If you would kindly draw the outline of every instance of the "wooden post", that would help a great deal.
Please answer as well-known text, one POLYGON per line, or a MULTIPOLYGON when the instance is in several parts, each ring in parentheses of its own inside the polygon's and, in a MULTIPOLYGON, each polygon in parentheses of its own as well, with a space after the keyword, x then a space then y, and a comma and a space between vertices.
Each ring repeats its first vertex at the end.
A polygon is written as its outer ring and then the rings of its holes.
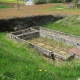
POLYGON ((17 0, 17 4, 18 10, 19 12, 19 0, 17 0))

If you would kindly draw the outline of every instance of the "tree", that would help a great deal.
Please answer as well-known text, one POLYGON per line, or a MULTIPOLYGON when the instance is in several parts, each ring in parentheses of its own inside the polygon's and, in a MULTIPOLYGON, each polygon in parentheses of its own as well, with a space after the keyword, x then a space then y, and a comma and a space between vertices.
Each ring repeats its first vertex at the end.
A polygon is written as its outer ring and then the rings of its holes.
POLYGON ((66 0, 66 2, 72 2, 74 0, 66 0))
POLYGON ((73 0, 75 4, 76 8, 80 8, 80 3, 79 2, 80 0, 73 0))

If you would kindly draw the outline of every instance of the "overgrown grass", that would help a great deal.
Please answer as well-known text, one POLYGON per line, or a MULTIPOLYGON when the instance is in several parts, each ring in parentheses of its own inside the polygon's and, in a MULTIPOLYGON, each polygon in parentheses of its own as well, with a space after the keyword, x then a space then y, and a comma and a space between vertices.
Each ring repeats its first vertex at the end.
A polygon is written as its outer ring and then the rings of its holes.
POLYGON ((0 80, 77 80, 78 78, 79 76, 80 78, 80 61, 76 59, 70 62, 67 62, 59 64, 59 66, 57 66, 55 62, 43 57, 44 56, 39 55, 37 51, 36 51, 32 48, 31 48, 27 45, 24 43, 19 43, 15 41, 9 40, 6 35, 6 33, 0 33, 0 80))
POLYGON ((51 29, 56 30, 70 34, 80 36, 80 16, 79 15, 75 15, 73 16, 69 16, 63 19, 56 22, 45 25, 43 27, 51 29))
POLYGON ((5 8, 12 8, 12 6, 0 4, 0 9, 5 8))

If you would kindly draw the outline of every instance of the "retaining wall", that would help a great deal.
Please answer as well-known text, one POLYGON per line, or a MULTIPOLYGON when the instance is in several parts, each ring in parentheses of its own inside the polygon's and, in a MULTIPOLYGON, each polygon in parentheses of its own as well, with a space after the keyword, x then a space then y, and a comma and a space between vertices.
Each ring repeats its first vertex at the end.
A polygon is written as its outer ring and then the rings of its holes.
POLYGON ((66 43, 66 44, 74 46, 78 48, 80 48, 80 37, 78 36, 71 35, 61 32, 53 30, 52 30, 45 28, 40 27, 40 36, 47 38, 56 40, 60 42, 66 43))

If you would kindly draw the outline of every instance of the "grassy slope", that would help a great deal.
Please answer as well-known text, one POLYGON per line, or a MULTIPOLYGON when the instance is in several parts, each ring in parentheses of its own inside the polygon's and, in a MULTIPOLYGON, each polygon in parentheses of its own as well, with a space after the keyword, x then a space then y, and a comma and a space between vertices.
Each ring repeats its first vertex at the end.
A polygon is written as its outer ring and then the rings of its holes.
POLYGON ((51 29, 56 30, 70 34, 80 36, 80 16, 79 15, 76 15, 67 17, 66 18, 53 23, 47 24, 49 25, 44 25, 43 27, 51 29))
POLYGON ((6 33, 0 33, 0 80, 77 80, 78 77, 80 77, 80 61, 78 60, 74 60, 70 62, 63 63, 58 66, 56 66, 54 62, 46 59, 46 61, 44 57, 38 54, 38 52, 31 48, 27 45, 24 44, 26 43, 18 43, 14 41, 13 43, 13 41, 8 39, 6 35, 6 33))

